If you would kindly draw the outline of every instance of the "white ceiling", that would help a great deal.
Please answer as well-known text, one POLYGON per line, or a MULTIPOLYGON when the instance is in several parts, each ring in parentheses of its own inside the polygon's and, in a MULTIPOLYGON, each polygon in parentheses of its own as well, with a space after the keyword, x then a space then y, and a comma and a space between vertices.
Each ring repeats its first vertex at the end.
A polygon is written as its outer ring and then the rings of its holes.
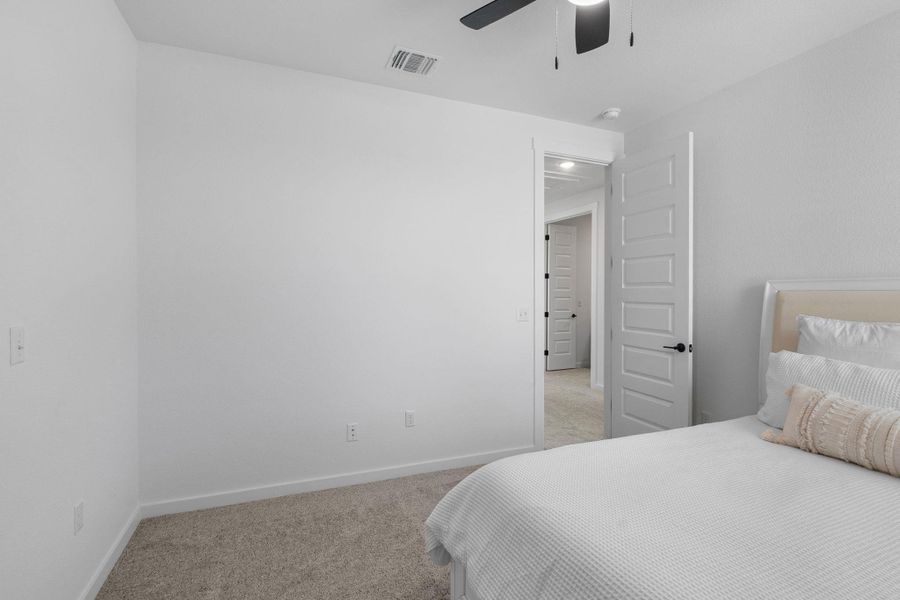
POLYGON ((584 124, 625 131, 677 109, 900 8, 900 0, 634 0, 635 48, 628 48, 628 0, 612 0, 612 31, 610 44, 583 56, 574 55, 574 7, 564 0, 540 0, 505 19, 477 32, 460 25, 458 19, 487 0, 116 0, 138 39, 252 60, 584 124), (442 61, 430 78, 420 78, 383 68, 396 44, 442 56, 442 61), (554 9, 560 7, 560 71, 554 71, 554 9), (624 108, 622 119, 614 123, 597 121, 597 115, 610 105, 624 108))
POLYGON ((552 202, 594 189, 599 189, 604 185, 606 166, 550 156, 544 156, 544 174, 545 204, 552 202), (570 169, 564 169, 558 165, 567 160, 574 163, 570 169))

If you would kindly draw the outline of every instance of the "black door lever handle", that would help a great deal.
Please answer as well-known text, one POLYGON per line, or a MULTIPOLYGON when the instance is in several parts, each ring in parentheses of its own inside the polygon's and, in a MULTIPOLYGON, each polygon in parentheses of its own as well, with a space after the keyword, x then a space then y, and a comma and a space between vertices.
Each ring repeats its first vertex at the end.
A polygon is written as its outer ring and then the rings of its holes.
POLYGON ((663 348, 668 349, 672 349, 677 351, 681 353, 681 352, 685 352, 687 348, 686 347, 684 343, 678 343, 677 345, 673 346, 663 346, 663 348))

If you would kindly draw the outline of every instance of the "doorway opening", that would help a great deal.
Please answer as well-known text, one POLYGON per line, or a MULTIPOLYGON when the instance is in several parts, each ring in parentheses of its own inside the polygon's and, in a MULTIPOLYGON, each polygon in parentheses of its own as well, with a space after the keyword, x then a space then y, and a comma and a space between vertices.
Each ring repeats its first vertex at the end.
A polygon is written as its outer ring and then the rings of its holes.
POLYGON ((545 303, 544 322, 544 448, 548 449, 569 444, 596 441, 604 438, 603 376, 605 371, 602 345, 605 248, 605 211, 607 180, 607 165, 596 161, 547 153, 543 156, 544 220, 545 233, 544 256, 545 303))

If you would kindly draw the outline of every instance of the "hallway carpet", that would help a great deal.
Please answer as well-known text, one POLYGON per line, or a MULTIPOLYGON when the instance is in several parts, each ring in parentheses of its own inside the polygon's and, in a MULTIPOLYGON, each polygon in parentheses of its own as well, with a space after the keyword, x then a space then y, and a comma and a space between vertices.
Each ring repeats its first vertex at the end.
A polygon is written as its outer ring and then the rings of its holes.
POLYGON ((567 370, 545 372, 545 450, 569 444, 599 440, 603 438, 604 422, 603 392, 590 389, 590 369, 571 369, 567 370))

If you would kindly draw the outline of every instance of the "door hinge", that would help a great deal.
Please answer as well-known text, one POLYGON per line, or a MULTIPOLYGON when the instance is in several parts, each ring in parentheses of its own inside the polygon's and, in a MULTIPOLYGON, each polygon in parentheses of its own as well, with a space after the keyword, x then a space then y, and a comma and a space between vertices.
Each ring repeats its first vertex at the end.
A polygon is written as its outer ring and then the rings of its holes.
POLYGON ((693 351, 693 346, 694 345, 690 344, 688 346, 688 352, 692 353, 693 351))
POLYGON ((550 278, 550 274, 549 273, 545 273, 545 279, 549 279, 550 278))
POLYGON ((610 257, 610 269, 614 268, 613 267, 613 257, 610 257))
POLYGON ((613 337, 613 331, 611 328, 610 333, 610 341, 612 341, 613 337))
POLYGON ((549 241, 550 240, 550 236, 549 234, 545 234, 545 241, 549 241))
POLYGON ((544 356, 549 356, 549 350, 544 350, 544 356))
POLYGON ((545 311, 544 313, 544 317, 549 319, 550 313, 545 311))

